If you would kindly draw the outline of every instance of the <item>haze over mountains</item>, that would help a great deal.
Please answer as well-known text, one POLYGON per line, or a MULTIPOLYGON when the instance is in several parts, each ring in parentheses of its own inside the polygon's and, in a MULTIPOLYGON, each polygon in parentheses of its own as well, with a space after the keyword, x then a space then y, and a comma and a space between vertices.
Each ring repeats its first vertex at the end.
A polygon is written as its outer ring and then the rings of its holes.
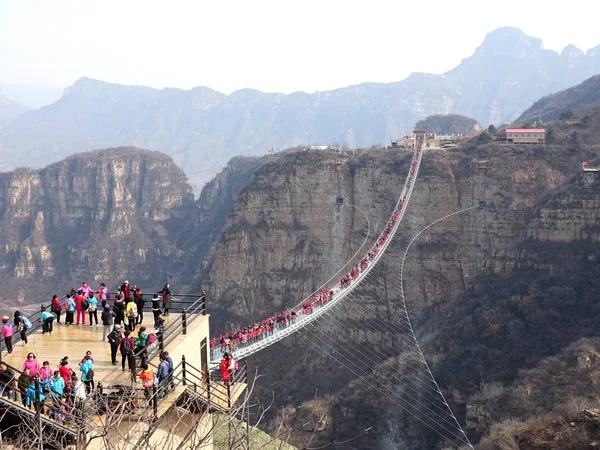
POLYGON ((276 149, 316 143, 348 145, 353 147, 368 146, 399 137, 419 120, 432 114, 459 113, 475 119, 484 127, 513 120, 540 97, 576 84, 600 71, 600 45, 584 53, 571 45, 560 53, 543 49, 541 40, 528 36, 514 28, 501 28, 488 34, 472 56, 463 60, 459 66, 441 75, 414 73, 403 81, 391 83, 366 83, 335 90, 310 94, 299 92, 288 95, 245 89, 226 95, 204 87, 189 90, 169 89, 158 90, 146 87, 117 85, 86 78, 80 79, 53 104, 21 115, 0 131, 0 169, 7 170, 19 166, 41 167, 73 153, 98 148, 131 145, 159 150, 171 155, 179 166, 183 167, 196 191, 224 166, 231 156, 263 154, 272 147, 276 149))
POLYGON ((28 108, 18 103, 7 97, 0 90, 0 128, 1 128, 28 110, 28 108))

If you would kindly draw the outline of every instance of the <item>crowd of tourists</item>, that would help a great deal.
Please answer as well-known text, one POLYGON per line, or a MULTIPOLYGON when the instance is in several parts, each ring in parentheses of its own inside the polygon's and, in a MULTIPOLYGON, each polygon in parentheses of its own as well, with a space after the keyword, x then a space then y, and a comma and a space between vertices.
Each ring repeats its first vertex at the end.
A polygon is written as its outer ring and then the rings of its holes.
POLYGON ((282 312, 256 323, 222 334, 217 338, 213 337, 210 342, 211 359, 213 360, 215 349, 220 348, 222 353, 233 352, 237 349, 257 342, 273 334, 276 329, 284 328, 294 322, 299 315, 311 314, 315 308, 319 308, 336 296, 341 289, 345 289, 365 271, 374 260, 390 237, 393 230, 401 215, 407 192, 413 183, 423 145, 423 135, 417 135, 416 150, 412 160, 406 186, 405 196, 400 199, 385 227, 375 243, 363 258, 350 269, 333 287, 320 290, 304 300, 293 308, 289 308, 282 312))
MULTIPOLYGON (((42 326, 42 334, 53 334, 54 322, 68 326, 83 326, 87 323, 91 326, 103 325, 102 340, 107 341, 111 350, 111 364, 118 365, 117 357, 120 353, 122 371, 128 369, 135 377, 137 371, 146 393, 154 386, 172 377, 174 366, 168 352, 162 352, 159 357, 160 361, 156 374, 150 370, 147 361, 149 345, 160 339, 165 330, 165 320, 162 316, 168 315, 172 300, 172 296, 168 282, 153 295, 151 307, 154 331, 143 325, 145 302, 143 291, 126 280, 113 295, 108 292, 105 283, 101 283, 98 291, 94 291, 85 281, 78 290, 73 289, 62 298, 54 295, 48 310, 41 311, 38 321, 42 326), (98 319, 98 309, 101 313, 98 319)), ((75 408, 79 402, 83 402, 95 390, 94 375, 94 358, 89 350, 78 364, 78 371, 71 369, 67 355, 54 368, 48 360, 41 364, 33 353, 28 354, 18 373, 6 363, 0 363, 0 395, 22 402, 24 407, 37 408, 49 403, 51 416, 63 411, 58 419, 68 417, 64 412, 75 408)), ((18 334, 23 346, 28 346, 28 334, 33 326, 29 317, 17 310, 12 317, 2 316, 2 334, 8 355, 13 354, 13 335, 18 334)))

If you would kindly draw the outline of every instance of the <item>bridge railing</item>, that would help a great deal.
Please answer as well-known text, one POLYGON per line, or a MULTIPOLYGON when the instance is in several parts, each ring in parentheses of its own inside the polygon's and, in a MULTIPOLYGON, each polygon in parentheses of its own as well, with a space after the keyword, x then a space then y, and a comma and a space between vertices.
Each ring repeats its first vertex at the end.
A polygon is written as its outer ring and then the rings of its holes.
MULTIPOLYGON (((401 193, 393 212, 384 229, 366 255, 360 259, 360 269, 356 278, 350 277, 348 283, 342 286, 340 282, 325 289, 334 293, 328 299, 320 303, 316 303, 314 293, 287 311, 296 313, 294 319, 283 326, 279 323, 276 328, 247 341, 242 343, 236 343, 227 347, 219 343, 217 348, 211 350, 211 358, 213 370, 217 361, 225 350, 233 352, 238 356, 246 357, 256 351, 282 339, 291 333, 296 331, 310 323, 312 318, 319 316, 350 293, 356 283, 367 275, 390 244, 403 218, 414 187, 414 181, 418 174, 424 142, 422 136, 418 136, 415 143, 415 150, 412 162, 401 193), (310 302, 310 308, 306 309, 303 305, 310 302)), ((357 263, 352 267, 358 267, 357 263)), ((316 292, 321 292, 321 288, 316 292)))

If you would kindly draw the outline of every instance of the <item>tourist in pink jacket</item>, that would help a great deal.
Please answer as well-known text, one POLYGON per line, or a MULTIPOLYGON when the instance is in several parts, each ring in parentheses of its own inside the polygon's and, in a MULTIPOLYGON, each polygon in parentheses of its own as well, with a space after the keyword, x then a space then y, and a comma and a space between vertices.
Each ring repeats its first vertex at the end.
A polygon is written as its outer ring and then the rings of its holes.
POLYGON ((21 371, 24 373, 25 369, 29 369, 31 377, 34 377, 39 375, 39 371, 40 367, 38 362, 34 354, 30 352, 27 356, 27 358, 23 364, 22 367, 21 371))

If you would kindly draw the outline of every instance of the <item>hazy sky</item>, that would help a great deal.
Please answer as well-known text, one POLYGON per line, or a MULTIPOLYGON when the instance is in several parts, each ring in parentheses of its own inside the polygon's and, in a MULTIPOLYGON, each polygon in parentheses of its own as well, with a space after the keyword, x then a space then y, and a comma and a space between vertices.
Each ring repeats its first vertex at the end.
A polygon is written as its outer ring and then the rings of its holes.
POLYGON ((600 30, 597 25, 599 8, 596 1, 540 2, 506 0, 499 2, 460 0, 384 0, 343 1, 331 0, 178 1, 90 0, 0 0, 0 82, 67 86, 83 75, 116 83, 187 88, 202 85, 228 93, 244 87, 283 92, 325 90, 368 81, 399 81, 414 71, 440 73, 457 65, 480 45, 486 33, 502 26, 516 26, 528 34, 542 39, 546 48, 560 50, 572 42, 584 51, 600 43, 600 30))

